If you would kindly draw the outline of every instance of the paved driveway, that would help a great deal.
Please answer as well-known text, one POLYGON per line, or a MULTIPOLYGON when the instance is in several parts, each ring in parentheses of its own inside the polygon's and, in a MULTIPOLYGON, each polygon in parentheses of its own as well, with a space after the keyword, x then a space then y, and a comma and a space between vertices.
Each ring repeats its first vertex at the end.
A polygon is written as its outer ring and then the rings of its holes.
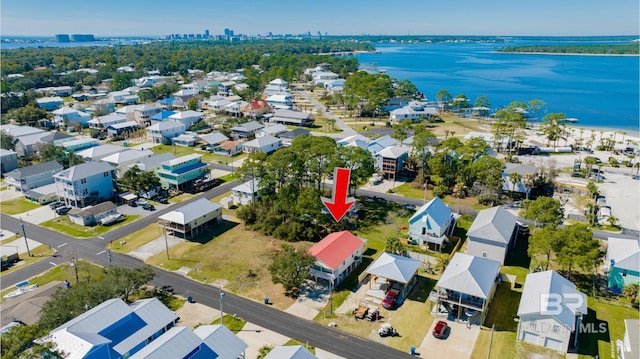
POLYGON ((456 359, 466 359, 470 358, 474 347, 480 333, 480 326, 474 325, 467 329, 466 323, 459 323, 447 321, 449 326, 447 338, 443 340, 434 338, 432 332, 438 320, 434 321, 417 351, 420 357, 456 359))

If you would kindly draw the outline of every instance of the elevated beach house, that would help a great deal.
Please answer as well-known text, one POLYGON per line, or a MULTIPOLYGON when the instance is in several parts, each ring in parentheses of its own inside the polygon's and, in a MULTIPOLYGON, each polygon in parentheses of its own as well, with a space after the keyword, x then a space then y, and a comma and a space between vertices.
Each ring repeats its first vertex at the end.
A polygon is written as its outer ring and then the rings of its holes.
POLYGON ((26 167, 18 168, 5 174, 5 180, 8 185, 14 187, 16 191, 25 192, 38 187, 54 183, 53 175, 60 172, 64 169, 62 165, 56 161, 50 161, 26 167))
POLYGON ((434 244, 440 249, 447 239, 446 235, 453 231, 455 224, 455 218, 453 213, 447 205, 438 197, 434 198, 419 208, 413 216, 409 220, 409 238, 415 244, 426 246, 429 244, 434 244))
POLYGON ((631 284, 640 284, 640 239, 633 239, 609 237, 607 243, 608 243, 605 264, 607 265, 608 287, 615 292, 621 292, 622 288, 631 284))
POLYGON ((207 164, 201 161, 202 155, 196 154, 190 154, 160 163, 161 168, 157 172, 162 187, 166 189, 171 188, 175 188, 181 190, 185 190, 190 189, 194 181, 205 177, 210 172, 207 167, 207 164))
POLYGON ((159 223, 162 228, 175 236, 187 239, 192 239, 204 230, 217 223, 222 220, 222 205, 213 203, 204 198, 200 199, 180 207, 159 217, 159 223))
POLYGON ((516 227, 516 217, 505 209, 499 206, 496 206, 479 212, 467 233, 468 239, 467 249, 466 253, 475 256, 491 259, 503 264, 510 246, 515 245, 515 238, 517 234, 516 227))
POLYGON ((362 261, 362 256, 366 248, 366 242, 348 231, 342 231, 329 234, 324 238, 309 249, 307 253, 315 258, 316 262, 310 270, 310 275, 316 279, 320 278, 330 282, 334 288, 354 270, 355 270, 362 261))
POLYGON ((80 164, 58 173, 53 176, 56 184, 56 190, 59 197, 67 205, 74 207, 81 208, 108 200, 114 197, 116 185, 116 180, 115 171, 111 165, 103 162, 88 162, 80 164))

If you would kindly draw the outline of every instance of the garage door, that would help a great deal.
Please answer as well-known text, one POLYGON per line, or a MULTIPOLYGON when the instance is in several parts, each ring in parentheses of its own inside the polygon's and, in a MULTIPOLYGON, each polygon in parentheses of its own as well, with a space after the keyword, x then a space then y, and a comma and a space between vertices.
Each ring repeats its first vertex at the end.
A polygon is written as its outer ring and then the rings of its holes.
POLYGON ((562 349, 562 341, 551 338, 546 338, 544 346, 548 348, 561 351, 562 349))
POLYGON ((525 331, 523 336, 523 340, 529 343, 533 344, 538 345, 538 343, 539 335, 538 335, 534 333, 525 331))

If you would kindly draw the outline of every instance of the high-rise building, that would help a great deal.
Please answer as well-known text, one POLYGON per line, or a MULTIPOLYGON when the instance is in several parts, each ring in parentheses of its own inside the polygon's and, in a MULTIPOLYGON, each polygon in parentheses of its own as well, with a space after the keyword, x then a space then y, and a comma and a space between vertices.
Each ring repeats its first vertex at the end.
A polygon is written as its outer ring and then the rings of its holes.
POLYGON ((56 34, 55 37, 56 41, 59 42, 70 42, 70 38, 68 34, 56 34))
POLYGON ((205 38, 209 38, 210 37, 210 33, 208 29, 204 31, 204 36, 205 38))

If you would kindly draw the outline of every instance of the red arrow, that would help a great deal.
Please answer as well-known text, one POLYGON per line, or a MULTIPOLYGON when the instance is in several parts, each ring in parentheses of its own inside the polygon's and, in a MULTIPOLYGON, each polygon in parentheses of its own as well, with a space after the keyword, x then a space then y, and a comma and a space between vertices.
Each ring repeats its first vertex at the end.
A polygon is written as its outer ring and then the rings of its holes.
POLYGON ((340 221, 347 211, 352 207, 356 200, 352 198, 347 198, 347 192, 349 184, 350 174, 351 170, 344 168, 336 168, 334 171, 334 181, 333 196, 331 200, 323 197, 323 203, 336 221, 340 221))

